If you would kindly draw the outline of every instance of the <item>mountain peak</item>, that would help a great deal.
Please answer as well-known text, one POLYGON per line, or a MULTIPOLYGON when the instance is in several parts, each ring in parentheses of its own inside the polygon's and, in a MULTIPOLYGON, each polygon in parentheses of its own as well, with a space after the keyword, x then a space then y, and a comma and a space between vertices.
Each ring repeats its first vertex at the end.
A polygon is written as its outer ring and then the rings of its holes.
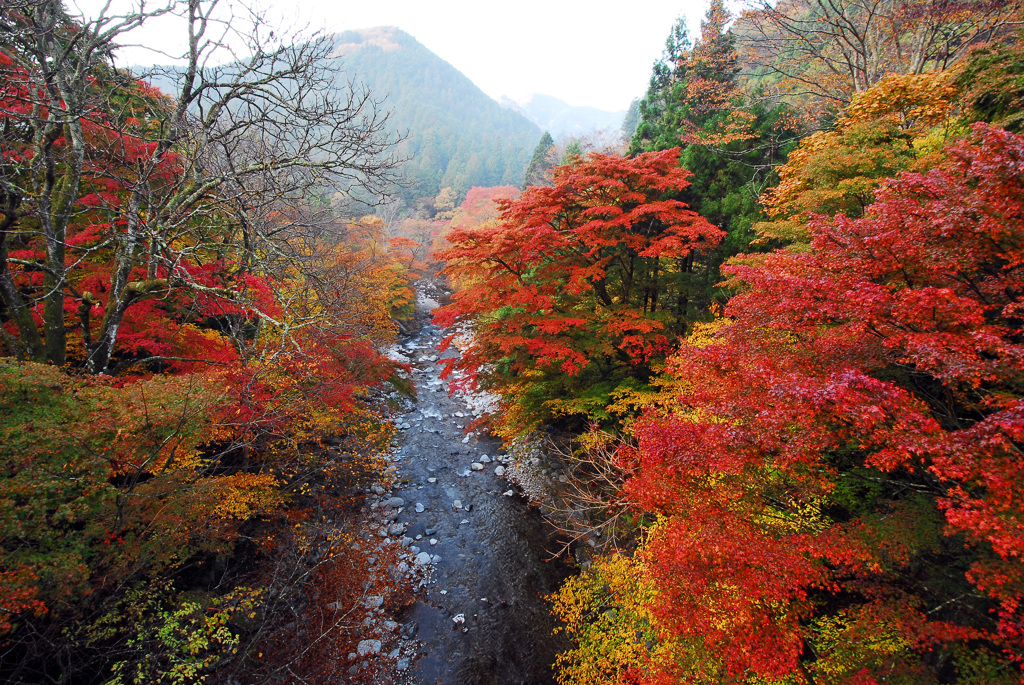
POLYGON ((344 31, 336 35, 337 43, 333 56, 344 56, 370 46, 377 47, 386 52, 396 51, 402 48, 403 44, 415 39, 397 27, 391 26, 379 26, 366 29, 344 31))

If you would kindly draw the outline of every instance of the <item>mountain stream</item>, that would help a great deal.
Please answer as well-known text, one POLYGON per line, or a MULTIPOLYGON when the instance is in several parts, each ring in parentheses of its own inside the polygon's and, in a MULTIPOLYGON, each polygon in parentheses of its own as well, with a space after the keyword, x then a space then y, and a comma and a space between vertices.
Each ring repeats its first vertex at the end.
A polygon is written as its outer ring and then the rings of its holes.
MULTIPOLYGON (((428 313, 446 295, 433 281, 420 284, 417 315, 422 327, 400 345, 399 353, 411 361, 418 402, 397 421, 403 436, 396 454, 397 483, 391 495, 405 500, 398 523, 405 526, 404 536, 418 564, 431 566, 430 581, 400 618, 403 636, 417 640, 418 654, 401 675, 405 681, 429 685, 517 684, 538 685, 554 682, 551 666, 557 653, 568 647, 563 638, 552 634, 556 624, 543 597, 554 591, 570 571, 564 563, 550 560, 550 528, 514 486, 500 476, 508 460, 498 439, 463 430, 474 417, 474 409, 465 397, 449 395, 446 383, 439 377, 441 369, 437 347, 444 333, 429 322, 428 313)), ((458 354, 452 349, 443 356, 458 354)))

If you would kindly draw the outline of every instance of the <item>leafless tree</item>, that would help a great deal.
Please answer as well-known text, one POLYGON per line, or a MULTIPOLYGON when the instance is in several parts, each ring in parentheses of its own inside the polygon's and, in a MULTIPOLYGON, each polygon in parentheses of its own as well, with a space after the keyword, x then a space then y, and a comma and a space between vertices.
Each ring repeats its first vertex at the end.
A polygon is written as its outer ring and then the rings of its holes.
POLYGON ((5 317, 17 324, 18 340, 6 341, 20 357, 60 364, 65 361, 65 303, 69 297, 79 302, 89 371, 107 373, 125 314, 134 303, 182 289, 245 304, 284 335, 304 323, 254 307, 243 288, 211 285, 194 276, 194 266, 231 250, 243 274, 315 263, 307 246, 328 223, 312 208, 335 192, 377 196, 384 191, 395 162, 386 132, 387 114, 372 94, 337 71, 332 38, 324 35, 276 35, 259 13, 218 19, 218 0, 172 0, 154 10, 142 2, 131 13, 76 20, 68 16, 58 0, 18 0, 2 9, 0 41, 9 83, 25 85, 5 95, 1 145, 22 155, 6 155, 0 166, 0 285, 5 317), (172 98, 124 98, 138 77, 113 69, 112 53, 128 31, 164 14, 182 15, 187 31, 184 65, 151 77, 160 84, 174 83, 172 98), (105 200, 102 207, 119 227, 88 248, 68 244, 68 226, 81 206, 83 172, 107 162, 111 181, 123 189, 120 197, 105 200), (101 250, 112 251, 114 262, 101 323, 97 327, 89 320, 96 294, 75 289, 67 276, 76 263, 101 250), (146 143, 142 151, 121 143, 99 148, 83 132, 84 123, 110 128, 110 139, 128 131, 146 143), (40 232, 46 238, 46 259, 20 261, 9 258, 8 245, 27 242, 40 232), (11 267, 43 272, 44 288, 30 293, 15 287, 11 267), (41 298, 44 309, 42 333, 30 313, 41 298), (218 65, 230 50, 243 55, 218 65))
POLYGON ((1021 5, 1019 0, 797 0, 751 0, 749 7, 734 27, 750 65, 782 82, 790 89, 845 105, 852 93, 866 90, 890 73, 917 74, 949 68, 973 46, 997 36, 1020 19, 1021 5))

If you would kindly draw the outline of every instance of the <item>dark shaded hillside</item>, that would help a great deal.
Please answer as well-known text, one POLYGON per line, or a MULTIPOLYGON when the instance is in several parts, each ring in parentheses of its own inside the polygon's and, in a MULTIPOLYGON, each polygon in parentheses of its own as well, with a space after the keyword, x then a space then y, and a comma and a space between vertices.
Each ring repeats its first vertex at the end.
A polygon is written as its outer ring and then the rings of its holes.
POLYGON ((441 188, 451 186, 461 198, 472 186, 520 185, 529 157, 542 132, 519 113, 508 110, 486 95, 466 77, 403 31, 392 27, 343 32, 337 35, 336 53, 344 70, 354 79, 365 83, 377 97, 387 97, 385 106, 393 110, 391 128, 407 137, 401 148, 408 160, 402 170, 407 185, 396 192, 411 206, 417 197, 434 197, 441 188))

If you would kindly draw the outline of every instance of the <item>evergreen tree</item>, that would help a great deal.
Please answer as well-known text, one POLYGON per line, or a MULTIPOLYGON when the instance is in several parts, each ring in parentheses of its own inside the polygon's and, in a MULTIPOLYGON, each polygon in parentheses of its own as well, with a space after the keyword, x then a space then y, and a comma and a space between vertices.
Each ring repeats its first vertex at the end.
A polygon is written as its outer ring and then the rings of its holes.
POLYGON ((524 176, 523 188, 531 186, 552 186, 549 171, 557 162, 554 141, 550 133, 545 131, 535 149, 524 176))
POLYGON ((583 157, 584 153, 583 145, 579 139, 572 137, 567 144, 564 152, 561 158, 560 164, 571 164, 579 160, 583 157))
POLYGON ((694 173, 692 184, 676 196, 726 232, 726 238, 714 250, 691 254, 675 266, 678 300, 675 304, 680 320, 702 317, 716 301, 724 304, 729 294, 717 285, 721 280, 719 268, 728 257, 751 250, 751 226, 763 217, 758 200, 762 191, 776 180, 772 169, 783 162, 792 144, 792 134, 778 126, 786 107, 749 104, 737 84, 738 65, 734 37, 727 27, 730 17, 721 0, 713 0, 701 25, 701 37, 691 47, 683 18, 673 24, 662 59, 655 63, 648 90, 639 107, 640 120, 630 145, 630 154, 681 147, 680 165, 694 173))

